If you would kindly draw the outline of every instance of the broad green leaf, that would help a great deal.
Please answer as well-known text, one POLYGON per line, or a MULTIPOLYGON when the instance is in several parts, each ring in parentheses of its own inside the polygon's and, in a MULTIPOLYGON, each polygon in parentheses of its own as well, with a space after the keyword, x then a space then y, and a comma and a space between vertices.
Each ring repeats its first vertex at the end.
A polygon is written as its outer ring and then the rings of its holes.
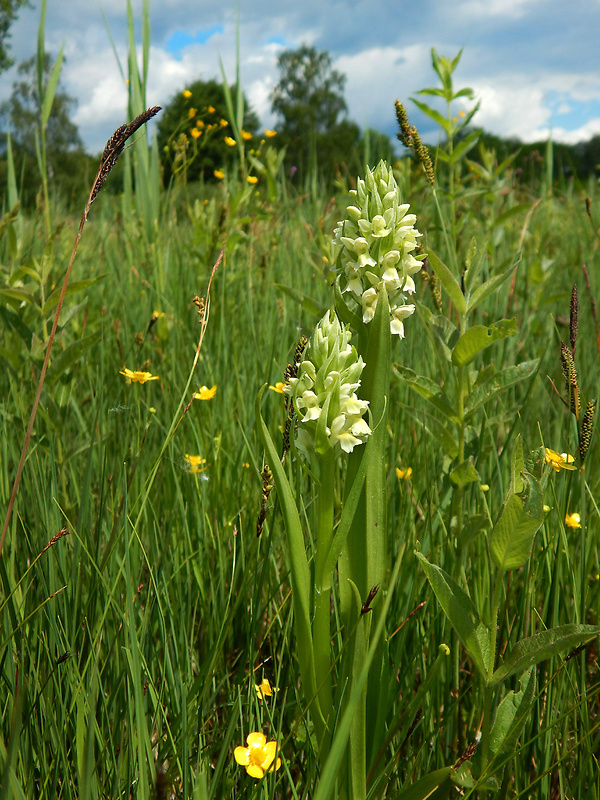
POLYGON ((457 413, 450 403, 445 393, 437 383, 431 379, 425 376, 419 375, 411 369, 407 367, 399 366, 394 371, 395 375, 399 378, 417 393, 426 399, 451 422, 458 422, 457 413))
MULTIPOLYGON (((97 276, 91 279, 70 282, 65 293, 65 297, 69 296, 77 292, 86 290, 107 277, 106 273, 97 276)), ((59 286, 49 295, 42 309, 42 314, 45 315, 51 311, 57 304, 63 286, 59 286)))
POLYGON ((451 130, 451 123, 446 119, 436 110, 432 108, 427 104, 417 100, 415 98, 411 98, 412 102, 424 113, 432 119, 450 136, 451 130))
POLYGON ((454 484, 460 488, 464 488, 469 483, 481 480, 479 474, 471 461, 472 460, 465 460, 451 471, 449 477, 454 484))
POLYGON ((300 304, 302 308, 310 313, 315 315, 320 318, 325 314, 327 307, 303 292, 293 287, 282 284, 274 283, 275 288, 288 295, 291 299, 300 304))
POLYGON ((494 374, 486 381, 475 387, 468 395, 465 402, 465 415, 467 419, 479 407, 501 393, 511 386, 534 375, 539 367, 539 358, 535 360, 524 362, 515 366, 509 367, 494 374))
POLYGON ((507 498, 490 536, 490 553, 495 564, 502 571, 516 569, 524 565, 530 557, 535 534, 543 522, 543 493, 539 482, 527 472, 523 472, 524 491, 520 493, 511 493, 507 498))
POLYGON ((477 143, 479 136, 479 131, 473 131, 456 145, 451 154, 448 160, 451 165, 455 164, 471 150, 477 143))
POLYGON ((509 691, 500 703, 496 712, 493 726, 490 733, 489 746, 497 761, 503 761, 509 758, 515 751, 518 740, 526 722, 535 697, 536 689, 536 670, 532 669, 523 673, 520 678, 520 687, 518 692, 509 691))
POLYGON ((29 304, 33 304, 34 300, 33 292, 24 289, 5 287, 0 289, 0 298, 4 298, 6 300, 13 300, 19 303, 25 302, 29 304))
POLYGON ((487 677, 487 665, 489 661, 489 632, 482 623, 478 613, 470 598, 452 578, 441 568, 430 563, 418 550, 416 554, 439 602, 462 643, 470 655, 482 676, 487 677))
POLYGON ((497 685, 512 675, 527 670, 535 664, 571 650, 590 641, 600 633, 600 625, 587 625, 572 623, 541 632, 518 642, 516 644, 501 666, 496 669, 489 682, 490 687, 497 685))
POLYGON ((450 270, 439 258, 433 251, 429 250, 428 255, 428 259, 432 267, 436 273, 442 285, 456 307, 460 315, 463 316, 466 310, 466 301, 459 284, 456 278, 450 270))
POLYGON ((469 312, 475 309, 480 303, 501 286, 510 278, 514 271, 516 265, 513 265, 505 272, 499 275, 494 276, 485 283, 476 289, 467 299, 467 307, 469 312))
POLYGON ((52 357, 46 380, 49 385, 53 385, 68 369, 80 360, 85 352, 98 344, 102 337, 102 331, 99 330, 91 334, 68 345, 63 351, 52 357))
POLYGON ((454 793, 455 789, 452 778, 455 773, 454 767, 445 767, 431 773, 402 789, 399 794, 394 795, 390 800, 442 800, 443 797, 448 797, 451 791, 454 793))
POLYGON ((437 88, 426 88, 418 91, 417 94, 422 95, 436 96, 444 98, 444 93, 441 89, 437 88))
POLYGON ((462 335, 454 348, 452 355, 452 362, 457 366, 464 366, 472 362, 479 353, 498 340, 515 334, 517 329, 515 317, 510 320, 502 320, 490 326, 478 325, 471 327, 462 335))

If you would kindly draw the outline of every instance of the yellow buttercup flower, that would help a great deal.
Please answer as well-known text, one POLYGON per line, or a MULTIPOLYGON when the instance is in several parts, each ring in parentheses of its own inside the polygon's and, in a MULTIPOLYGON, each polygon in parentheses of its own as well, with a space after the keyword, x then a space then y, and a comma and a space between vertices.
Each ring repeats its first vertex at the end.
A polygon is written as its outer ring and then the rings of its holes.
POLYGON ((203 120, 198 119, 196 122, 196 127, 202 129, 205 127, 205 124, 203 120))
POLYGON ((227 136, 223 138, 225 142, 228 146, 235 146, 236 144, 236 140, 231 137, 227 136))
POLYGON ((252 139, 252 134, 242 129, 240 133, 241 133, 241 137, 246 141, 252 139))
POLYGON ((198 110, 194 108, 190 108, 188 112, 188 116, 190 119, 196 116, 197 111, 198 110))
POLYGON ((228 121, 222 118, 221 120, 220 118, 220 125, 221 127, 225 127, 229 125, 228 121))
POLYGON ((581 527, 581 522, 580 515, 576 512, 570 514, 567 513, 565 519, 565 524, 569 527, 576 529, 581 527))
POLYGON ((269 389, 281 394, 285 393, 284 392, 284 388, 286 384, 284 382, 278 381, 280 382, 276 382, 275 386, 269 385, 269 389))
POLYGON ((191 134, 193 138, 197 139, 202 135, 202 131, 197 128, 193 128, 191 131, 191 134))
POLYGON ((183 96, 187 99, 191 97, 192 95, 191 91, 187 89, 183 91, 183 96))
POLYGON ((277 687, 271 687, 269 680, 264 677, 260 685, 255 685, 255 689, 257 693, 258 699, 262 700, 266 697, 273 696, 274 692, 280 691, 277 687))
POLYGON ((194 394, 194 399, 201 400, 211 400, 216 395, 217 386, 213 385, 210 389, 206 386, 202 386, 199 391, 194 394))
POLYGON ((207 460, 199 455, 190 455, 186 453, 184 456, 184 460, 186 461, 188 468, 189 473, 200 473, 206 470, 205 465, 207 460))
POLYGON ((577 469, 572 462, 574 462, 574 457, 566 453, 559 454, 555 451, 548 448, 544 448, 545 454, 545 464, 551 464, 552 468, 558 473, 560 469, 573 470, 577 469))
POLYGON ((148 381, 159 380, 159 376, 153 376, 150 372, 142 371, 133 371, 125 367, 119 373, 123 375, 131 382, 138 383, 142 384, 148 381))
POLYGON ((253 185, 257 183, 258 182, 258 178, 257 177, 252 175, 248 175, 246 179, 249 184, 253 185))
POLYGON ((215 177, 219 180, 221 180, 225 177, 225 173, 221 170, 215 169, 213 173, 215 177))
POLYGON ((397 467, 396 469, 396 473, 399 480, 403 479, 408 480, 412 477, 412 468, 409 467, 405 469, 401 469, 397 467))
POLYGON ((277 135, 277 132, 274 130, 269 129, 265 129, 264 131, 265 135, 267 138, 271 138, 277 135))
POLYGON ((281 758, 276 759, 277 743, 274 741, 267 742, 264 734, 257 732, 252 732, 247 737, 247 747, 240 746, 235 748, 234 753, 234 757, 237 763, 245 767, 248 774, 252 777, 259 779, 263 777, 266 772, 271 772, 280 768, 281 764, 281 758))
POLYGON ((207 109, 208 112, 212 114, 213 112, 214 114, 216 109, 212 106, 209 105, 207 109))

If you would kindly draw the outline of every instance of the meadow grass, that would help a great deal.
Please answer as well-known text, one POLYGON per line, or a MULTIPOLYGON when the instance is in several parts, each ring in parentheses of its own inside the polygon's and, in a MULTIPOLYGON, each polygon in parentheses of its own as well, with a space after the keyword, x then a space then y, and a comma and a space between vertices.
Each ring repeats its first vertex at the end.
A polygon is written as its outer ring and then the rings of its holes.
MULTIPOLYGON (((116 197, 98 195, 81 241, 0 565, 0 677, 2 796, 36 798, 193 797, 304 798, 336 796, 335 785, 326 793, 311 716, 299 679, 288 553, 278 493, 271 493, 262 535, 256 538, 264 459, 255 416, 255 397, 261 386, 281 381, 301 333, 309 336, 331 300, 328 282, 331 235, 348 202, 346 178, 341 178, 334 198, 313 186, 296 193, 279 173, 270 198, 263 181, 252 187, 242 178, 192 193, 184 184, 162 192, 151 178, 116 197), (252 730, 278 741, 281 768, 257 782, 234 762, 233 752, 252 730), (207 305, 207 326, 196 366, 201 316, 193 297, 204 297, 217 261, 207 305), (128 384, 122 368, 149 371, 160 380, 128 384), (254 688, 265 676, 279 691, 262 701, 254 688), (202 385, 217 387, 213 399, 189 401, 202 385), (207 459, 202 472, 191 471, 185 454, 207 459), (154 193, 146 205, 135 204, 134 192, 154 193), (148 224, 148 208, 160 209, 155 224, 148 224)), ((401 195, 417 215, 424 246, 464 277, 465 258, 479 259, 486 279, 512 269, 511 276, 473 314, 478 325, 515 316, 517 331, 479 354, 475 367, 503 369, 539 359, 526 378, 483 396, 465 423, 463 448, 481 478, 465 484, 458 497, 441 431, 445 420, 407 377, 410 368, 454 397, 474 375, 459 376, 444 354, 431 261, 428 280, 417 277, 417 313, 406 323, 406 339, 394 342, 385 450, 388 531, 386 574, 399 569, 386 620, 386 668, 380 689, 387 709, 385 746, 369 754, 368 797, 456 796, 457 789, 439 776, 426 788, 416 782, 442 768, 476 761, 485 690, 413 554, 416 549, 467 588, 485 623, 491 624, 489 530, 500 514, 510 478, 510 458, 519 434, 528 453, 541 445, 577 455, 577 425, 550 382, 564 395, 560 343, 569 341, 569 305, 573 283, 579 285, 579 328, 575 357, 582 400, 599 396, 598 329, 592 306, 598 291, 597 185, 548 181, 550 147, 543 165, 525 181, 489 156, 489 170, 463 160, 452 172, 452 186, 439 165, 436 197, 419 165, 405 158, 395 166, 401 195), (411 477, 399 477, 395 468, 412 469, 411 477)), ((593 439, 582 470, 553 472, 544 492, 546 511, 528 564, 511 572, 498 617, 499 655, 532 632, 574 623, 598 624, 600 582, 598 445, 593 439), (580 513, 581 529, 565 526, 565 516, 580 513)), ((58 204, 8 222, 1 238, 1 506, 7 507, 61 282, 78 225, 58 204)), ((537 665, 537 689, 521 734, 505 764, 493 763, 495 783, 472 787, 463 774, 462 796, 596 798, 600 797, 597 640, 580 651, 555 655, 537 665)), ((317 490, 299 461, 290 455, 285 465, 307 531, 314 520, 317 490)), ((285 416, 282 395, 268 389, 261 412, 278 445, 285 416)), ((343 657, 341 611, 334 599, 331 626, 337 670, 343 657)), ((442 287, 440 316, 457 321, 455 306, 442 287)), ((335 497, 341 503, 343 470, 336 475, 335 497)), ((307 554, 312 559, 315 543, 307 537, 307 554)), ((520 688, 514 677, 505 690, 520 688)))

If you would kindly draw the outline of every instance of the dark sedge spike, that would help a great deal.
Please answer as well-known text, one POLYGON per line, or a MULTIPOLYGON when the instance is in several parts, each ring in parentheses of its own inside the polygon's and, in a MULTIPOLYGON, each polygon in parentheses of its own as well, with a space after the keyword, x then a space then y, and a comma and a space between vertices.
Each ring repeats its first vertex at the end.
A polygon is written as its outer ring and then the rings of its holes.
POLYGON ((421 141, 417 128, 414 125, 411 129, 411 133, 413 142, 413 148, 416 155, 423 167, 431 186, 433 186, 435 181, 435 175, 428 148, 421 141))
POLYGON ((570 409, 578 421, 579 418, 580 408, 580 401, 576 370, 573 357, 571 352, 564 342, 561 342, 561 357, 563 374, 570 402, 570 409))
POLYGON ((405 147, 412 148, 412 137, 411 130, 406 111, 403 105, 400 101, 396 100, 395 103, 395 107, 397 120, 400 127, 400 131, 397 135, 397 138, 403 143, 405 147))
POLYGON ((591 400, 587 404, 583 419, 579 440, 579 454, 582 465, 587 454, 593 433, 596 402, 595 400, 591 400))
POLYGON ((267 505, 270 493, 273 487, 272 480, 272 472, 268 464, 265 464, 262 474, 262 479, 263 483, 262 492, 261 507, 257 521, 256 531, 257 539, 261 535, 266 517, 267 505))
POLYGON ((574 358, 576 345, 578 328, 578 294, 577 285, 574 283, 572 290, 570 305, 570 337, 571 351, 574 358))
POLYGON ((586 211, 589 217, 591 218, 591 199, 588 197, 586 197, 586 202, 585 200, 586 207, 586 211))

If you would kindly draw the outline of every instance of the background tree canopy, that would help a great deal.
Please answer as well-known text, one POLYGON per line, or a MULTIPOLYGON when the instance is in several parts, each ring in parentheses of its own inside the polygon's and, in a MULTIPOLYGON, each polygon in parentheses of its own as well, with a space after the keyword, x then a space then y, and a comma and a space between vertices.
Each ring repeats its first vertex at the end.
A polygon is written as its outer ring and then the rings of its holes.
POLYGON ((295 50, 285 50, 278 58, 280 78, 271 95, 272 111, 282 120, 278 126, 278 144, 286 147, 286 166, 297 168, 301 180, 315 165, 324 175, 333 176, 338 165, 342 162, 348 163, 357 160, 356 150, 360 137, 360 131, 357 125, 344 117, 347 107, 343 94, 346 77, 332 67, 330 54, 305 45, 295 50))
POLYGON ((28 0, 0 0, 0 72, 3 72, 11 66, 13 62, 8 53, 8 46, 9 30, 10 26, 14 20, 18 9, 25 4, 28 0))
MULTIPOLYGON (((182 172, 188 181, 198 180, 202 177, 206 180, 214 180, 214 169, 222 169, 235 156, 235 148, 226 144, 225 137, 233 137, 232 129, 227 120, 227 109, 222 85, 215 80, 198 80, 182 91, 178 92, 166 106, 160 116, 157 127, 158 144, 164 170, 164 180, 167 185, 173 175, 182 172)), ((259 127, 259 119, 249 107, 244 97, 245 116, 243 131, 254 136, 259 127)), ((237 94, 236 87, 231 87, 230 91, 235 105, 237 94)))

